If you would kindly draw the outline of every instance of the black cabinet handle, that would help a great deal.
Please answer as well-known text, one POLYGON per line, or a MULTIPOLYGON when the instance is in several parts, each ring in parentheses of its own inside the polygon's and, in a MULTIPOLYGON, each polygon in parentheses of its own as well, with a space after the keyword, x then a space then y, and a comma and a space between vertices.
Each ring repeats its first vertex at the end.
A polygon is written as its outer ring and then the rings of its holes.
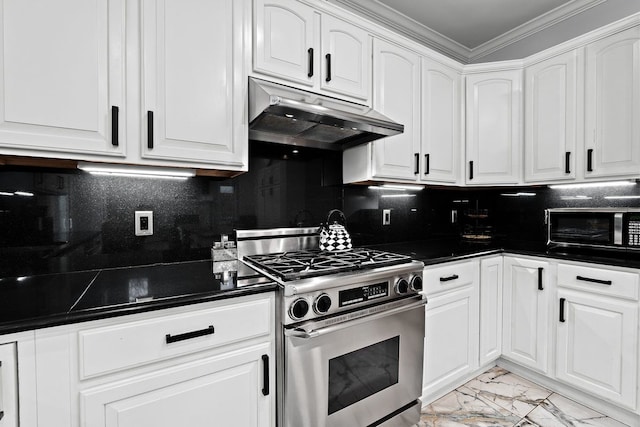
POLYGON ((166 343, 168 344, 176 342, 213 334, 215 333, 214 327, 211 325, 204 329, 185 333, 176 335, 166 334, 165 339, 166 337, 166 343))
POLYGON ((115 106, 111 106, 111 111, 112 115, 111 120, 111 133, 112 145, 117 147, 119 144, 119 107, 115 106))
POLYGON ((612 285, 612 281, 610 280, 605 280, 595 279, 587 277, 581 276, 576 276, 577 280, 600 284, 607 285, 612 285))
POLYGON ((425 170, 424 174, 427 175, 430 173, 430 154, 425 154, 425 170))
POLYGON ((473 175, 473 161, 469 161, 469 180, 472 180, 474 176, 473 175))
POLYGON ((327 54, 325 55, 327 66, 327 71, 326 82, 330 82, 332 78, 331 73, 331 54, 327 54))
POLYGON ((593 149, 588 149, 587 152, 587 170, 588 172, 592 172, 593 170, 593 149))
POLYGON ((270 392, 269 387, 269 356, 267 355, 262 355, 263 367, 263 384, 262 393, 264 396, 268 396, 270 392))
POLYGON ((566 152, 565 155, 565 173, 568 174, 570 173, 570 162, 571 152, 566 152))
POLYGON ((417 175, 419 174, 419 153, 415 153, 414 155, 415 159, 415 165, 414 174, 417 175))
POLYGON ((153 149, 154 147, 154 136, 153 115, 154 115, 153 111, 147 111, 147 121, 148 145, 148 149, 153 149))
POLYGON ((540 291, 544 290, 543 283, 543 270, 545 270, 541 267, 539 267, 538 270, 538 290, 540 290, 540 291))
POLYGON ((2 420, 4 416, 4 411, 0 411, 0 420, 2 420))
POLYGON ((440 277, 440 282, 446 282, 458 279, 460 277, 456 274, 453 275, 445 277, 440 277))
POLYGON ((559 321, 563 323, 565 322, 565 314, 564 312, 566 299, 564 298, 560 298, 559 320, 559 321))
POLYGON ((308 77, 312 77, 314 73, 314 49, 309 47, 308 52, 308 77))

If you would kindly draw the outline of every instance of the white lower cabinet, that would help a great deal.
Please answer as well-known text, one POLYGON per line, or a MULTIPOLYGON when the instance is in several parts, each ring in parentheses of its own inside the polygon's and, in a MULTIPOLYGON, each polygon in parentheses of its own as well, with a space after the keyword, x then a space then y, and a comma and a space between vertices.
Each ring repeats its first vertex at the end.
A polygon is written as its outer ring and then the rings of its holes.
POLYGON ((435 267, 426 266, 424 274, 424 287, 428 300, 425 313, 425 347, 423 377, 423 400, 427 402, 456 386, 463 379, 478 368, 478 284, 479 278, 478 261, 473 261, 435 267))
POLYGON ((36 334, 36 361, 39 427, 158 427, 182 425, 201 427, 212 425, 270 427, 275 426, 274 294, 261 294, 243 297, 39 330, 36 334))
POLYGON ((0 336, 0 427, 37 427, 36 408, 36 397, 33 331, 0 336))
POLYGON ((549 346, 548 342, 549 332, 549 307, 551 303, 551 298, 549 262, 533 259, 514 257, 504 257, 503 328, 502 356, 522 365, 544 373, 548 373, 549 346))
POLYGON ((560 380, 596 396, 632 409, 636 408, 638 349, 638 274, 634 272, 623 272, 605 268, 595 268, 586 266, 559 264, 558 269, 558 303, 556 362, 556 377, 560 380))
POLYGON ((502 309, 503 305, 502 301, 503 283, 503 260, 501 256, 480 260, 480 303, 479 364, 482 366, 498 359, 502 352, 502 309))

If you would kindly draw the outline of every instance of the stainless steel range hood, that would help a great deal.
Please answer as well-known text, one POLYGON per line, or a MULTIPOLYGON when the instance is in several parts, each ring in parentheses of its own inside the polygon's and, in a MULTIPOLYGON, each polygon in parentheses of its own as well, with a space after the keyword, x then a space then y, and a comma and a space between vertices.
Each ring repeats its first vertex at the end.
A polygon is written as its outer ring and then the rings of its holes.
POLYGON ((249 78, 249 138, 255 140, 327 149, 340 150, 384 137, 402 133, 405 125, 396 123, 369 107, 325 96, 254 78, 249 78))

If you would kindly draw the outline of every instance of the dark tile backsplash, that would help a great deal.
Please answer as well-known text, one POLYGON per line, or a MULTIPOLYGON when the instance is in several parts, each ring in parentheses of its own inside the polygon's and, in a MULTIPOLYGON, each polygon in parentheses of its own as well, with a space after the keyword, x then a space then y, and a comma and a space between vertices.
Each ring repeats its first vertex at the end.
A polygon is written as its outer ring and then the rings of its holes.
POLYGON ((488 234, 495 238, 537 241, 544 241, 544 208, 549 207, 580 206, 640 206, 639 199, 612 199, 604 197, 620 195, 640 195, 637 185, 623 188, 570 191, 539 187, 491 189, 429 189, 400 196, 398 192, 372 190, 366 186, 342 185, 341 153, 302 149, 294 156, 290 147, 251 143, 250 171, 232 179, 197 177, 182 181, 96 176, 75 170, 4 167, 0 170, 0 277, 7 277, 192 260, 209 259, 212 242, 222 234, 231 234, 236 229, 306 226, 315 226, 325 221, 327 213, 334 208, 343 210, 347 218, 347 226, 356 245, 391 243, 441 237, 488 234), (135 210, 151 210, 154 214, 154 236, 134 237, 134 214, 135 210), (391 209, 391 225, 382 226, 382 209, 391 209), (517 192, 536 193, 532 196, 503 196, 517 192))

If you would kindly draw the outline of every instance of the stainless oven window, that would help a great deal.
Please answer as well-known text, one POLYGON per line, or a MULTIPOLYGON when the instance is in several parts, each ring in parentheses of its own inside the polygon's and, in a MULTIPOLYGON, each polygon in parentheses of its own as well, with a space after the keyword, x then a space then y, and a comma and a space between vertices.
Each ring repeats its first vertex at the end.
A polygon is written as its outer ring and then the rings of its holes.
POLYGON ((557 242, 576 243, 594 244, 599 245, 609 245, 613 243, 614 225, 614 215, 611 213, 564 213, 551 217, 551 241, 557 242))
POLYGON ((329 360, 328 415, 345 408, 393 385, 398 383, 399 371, 400 337, 396 336, 386 340, 329 360))

